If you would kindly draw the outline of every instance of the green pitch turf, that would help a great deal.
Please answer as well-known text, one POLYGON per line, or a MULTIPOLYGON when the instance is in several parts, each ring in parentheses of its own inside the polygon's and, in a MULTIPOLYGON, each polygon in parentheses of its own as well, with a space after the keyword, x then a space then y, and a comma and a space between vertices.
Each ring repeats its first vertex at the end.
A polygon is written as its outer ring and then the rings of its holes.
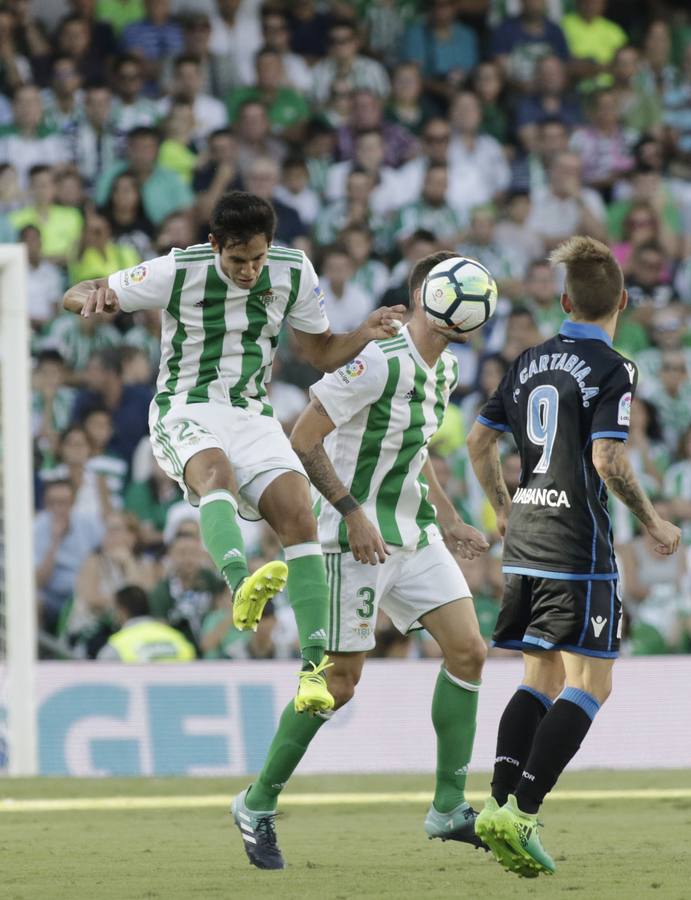
MULTIPOLYGON (((0 781, 0 897, 4 900, 254 900, 394 900, 564 898, 591 900, 658 898, 688 900, 691 896, 691 805, 688 772, 592 773, 565 775, 561 785, 564 791, 681 790, 686 796, 645 799, 621 798, 549 799, 544 809, 543 841, 558 863, 557 875, 526 882, 504 872, 487 855, 460 844, 427 840, 421 827, 427 804, 419 799, 372 805, 365 803, 322 804, 328 794, 407 793, 430 790, 431 779, 423 776, 353 776, 296 778, 286 795, 320 794, 321 804, 307 807, 287 804, 278 822, 279 840, 289 867, 285 872, 260 873, 247 864, 238 831, 216 797, 245 787, 247 779, 185 779, 93 780, 41 779, 0 781), (123 810, 7 811, 6 801, 94 798, 163 798, 175 798, 169 807, 123 810)), ((486 776, 473 776, 470 791, 485 791, 486 776)))

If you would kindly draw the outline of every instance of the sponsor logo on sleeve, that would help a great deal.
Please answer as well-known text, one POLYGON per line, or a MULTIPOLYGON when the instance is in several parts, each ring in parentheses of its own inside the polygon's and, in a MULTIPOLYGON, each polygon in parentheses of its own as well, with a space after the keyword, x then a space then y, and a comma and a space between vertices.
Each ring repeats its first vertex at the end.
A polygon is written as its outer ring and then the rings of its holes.
POLYGON ((626 392, 620 399, 618 409, 617 421, 620 426, 630 426, 632 398, 631 392, 626 392))
POLYGON ((145 264, 140 264, 130 269, 122 271, 120 279, 121 286, 127 288, 141 284, 147 277, 149 273, 149 267, 145 264))
POLYGON ((366 370, 366 364, 364 360, 360 358, 356 358, 341 368, 337 370, 337 374, 345 384, 348 384, 356 378, 362 375, 366 370))
POLYGON ((314 289, 315 298, 316 298, 320 312, 323 318, 326 314, 325 309, 325 295, 323 290, 318 284, 314 289))

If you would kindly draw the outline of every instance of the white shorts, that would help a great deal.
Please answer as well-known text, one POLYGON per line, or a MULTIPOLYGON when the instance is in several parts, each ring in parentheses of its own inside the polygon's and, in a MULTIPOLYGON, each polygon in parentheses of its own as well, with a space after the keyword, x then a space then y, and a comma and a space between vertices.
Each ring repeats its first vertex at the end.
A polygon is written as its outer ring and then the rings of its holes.
POLYGON ((220 403, 203 403, 173 407, 160 421, 154 408, 150 417, 150 435, 154 456, 163 470, 180 485, 187 500, 194 506, 199 506, 199 497, 189 489, 184 480, 185 465, 192 457, 203 450, 214 448, 222 450, 232 464, 239 491, 239 513, 244 519, 257 520, 261 518, 258 509, 259 499, 270 483, 284 471, 295 471, 307 478, 303 467, 277 419, 249 412, 244 409, 220 403))
POLYGON ((378 608, 382 609, 402 634, 421 627, 419 621, 424 615, 452 601, 471 596, 466 580, 454 558, 442 541, 436 541, 419 550, 394 549, 384 563, 373 566, 356 561, 350 553, 324 553, 330 597, 330 621, 328 649, 334 652, 358 652, 370 650, 375 647, 375 630, 378 608))

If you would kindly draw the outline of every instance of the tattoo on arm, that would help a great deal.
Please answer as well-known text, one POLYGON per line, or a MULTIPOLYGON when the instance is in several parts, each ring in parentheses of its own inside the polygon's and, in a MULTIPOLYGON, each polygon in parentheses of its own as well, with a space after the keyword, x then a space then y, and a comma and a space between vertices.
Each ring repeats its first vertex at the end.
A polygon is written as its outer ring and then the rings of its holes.
POLYGON ((646 528, 655 520, 655 511, 650 501, 639 484, 626 452, 625 445, 620 441, 601 439, 596 441, 593 449, 594 463, 598 471, 602 476, 608 489, 618 497, 631 511, 646 528))
POLYGON ((482 452, 476 455, 470 455, 475 474, 492 506, 496 512, 503 511, 507 513, 511 500, 503 475, 497 442, 493 442, 491 445, 483 447, 482 452))
POLYGON ((320 415, 324 417, 329 417, 329 415, 321 403, 318 400, 314 399, 312 401, 312 405, 315 411, 320 415))
POLYGON ((349 493, 346 487, 340 480, 322 444, 318 443, 309 450, 296 450, 312 483, 320 492, 337 510, 343 517, 358 508, 358 504, 349 493))

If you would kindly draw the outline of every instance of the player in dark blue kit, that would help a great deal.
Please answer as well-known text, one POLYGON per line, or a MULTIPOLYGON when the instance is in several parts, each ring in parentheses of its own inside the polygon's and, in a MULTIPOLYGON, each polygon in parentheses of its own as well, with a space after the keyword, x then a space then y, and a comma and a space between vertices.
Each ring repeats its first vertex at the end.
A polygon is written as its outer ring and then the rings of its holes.
POLYGON ((507 705, 499 726, 491 796, 476 822, 476 831, 504 867, 527 877, 554 872, 555 864, 540 842, 536 815, 541 803, 579 747, 611 689, 611 672, 621 636, 621 604, 617 590, 618 576, 607 504, 608 489, 624 502, 652 537, 658 554, 674 554, 681 538, 678 527, 660 518, 639 485, 626 455, 631 403, 637 380, 636 366, 611 348, 618 317, 628 302, 621 269, 606 246, 588 237, 573 237, 552 253, 551 262, 566 265, 566 285, 560 303, 568 317, 557 336, 525 352, 515 361, 469 433, 468 446, 474 471, 497 515, 499 529, 505 537, 503 563, 506 582, 502 607, 493 637, 494 646, 523 650, 525 666, 524 680, 507 705), (497 440, 503 432, 512 432, 520 453, 523 473, 513 499, 509 496, 501 471, 497 440))

